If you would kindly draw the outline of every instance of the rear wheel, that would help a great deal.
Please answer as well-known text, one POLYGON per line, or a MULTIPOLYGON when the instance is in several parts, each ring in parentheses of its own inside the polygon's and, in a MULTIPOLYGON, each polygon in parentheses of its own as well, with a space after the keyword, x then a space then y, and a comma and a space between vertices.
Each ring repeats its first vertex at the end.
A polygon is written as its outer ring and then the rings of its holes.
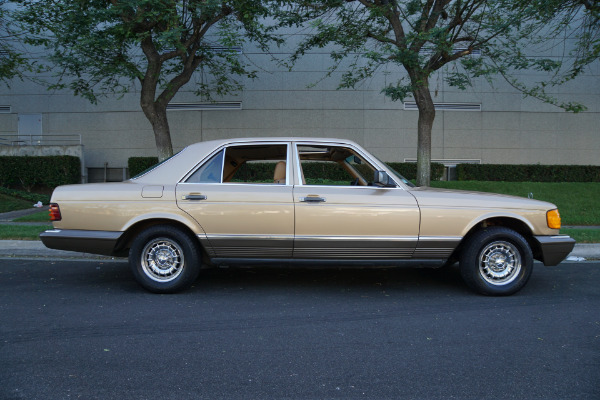
POLYGON ((157 293, 173 293, 187 288, 197 279, 200 269, 200 250, 197 241, 185 232, 178 228, 166 225, 160 225, 149 228, 136 237, 132 244, 129 254, 129 264, 134 275, 139 284, 148 290, 157 293))
POLYGON ((522 289, 530 278, 533 268, 533 256, 529 245, 523 236, 511 229, 503 227, 490 227, 474 234, 464 248, 460 257, 460 268, 461 274, 466 284, 475 291, 488 295, 511 295, 522 289))

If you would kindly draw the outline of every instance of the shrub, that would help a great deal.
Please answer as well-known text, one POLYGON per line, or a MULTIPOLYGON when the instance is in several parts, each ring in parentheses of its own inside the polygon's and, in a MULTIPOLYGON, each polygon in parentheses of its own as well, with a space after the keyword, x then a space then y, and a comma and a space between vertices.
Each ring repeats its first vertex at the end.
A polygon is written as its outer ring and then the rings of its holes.
POLYGON ((128 159, 129 176, 134 177, 149 169, 157 164, 158 164, 158 157, 132 157, 128 159))
POLYGON ((457 167, 457 176, 459 181, 475 180, 478 181, 499 181, 522 182, 600 182, 600 166, 580 165, 515 165, 493 164, 459 164, 457 167))
POLYGON ((59 185, 81 183, 81 162, 79 158, 74 156, 0 156, 0 186, 11 188, 23 188, 29 192, 35 187, 40 186, 49 188, 53 188, 59 185))
MULTIPOLYGON (((387 163, 390 167, 398 172, 406 178, 410 180, 416 179, 417 173, 417 163, 410 163, 390 162, 387 163)), ((431 163, 431 180, 441 180, 444 173, 445 168, 443 164, 439 163, 431 163)))

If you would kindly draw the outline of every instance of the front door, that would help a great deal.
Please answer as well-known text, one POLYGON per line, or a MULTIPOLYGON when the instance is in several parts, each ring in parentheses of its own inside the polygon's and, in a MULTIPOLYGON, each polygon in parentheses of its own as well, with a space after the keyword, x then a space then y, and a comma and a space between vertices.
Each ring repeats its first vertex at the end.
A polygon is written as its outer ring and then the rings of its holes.
POLYGON ((419 229, 419 209, 415 199, 409 192, 400 187, 381 187, 373 186, 373 175, 377 168, 356 149, 318 143, 314 145, 296 145, 296 160, 299 160, 299 185, 294 186, 295 218, 295 232, 294 259, 309 259, 313 258, 347 260, 361 260, 370 259, 377 260, 407 258, 411 257, 418 241, 419 229))

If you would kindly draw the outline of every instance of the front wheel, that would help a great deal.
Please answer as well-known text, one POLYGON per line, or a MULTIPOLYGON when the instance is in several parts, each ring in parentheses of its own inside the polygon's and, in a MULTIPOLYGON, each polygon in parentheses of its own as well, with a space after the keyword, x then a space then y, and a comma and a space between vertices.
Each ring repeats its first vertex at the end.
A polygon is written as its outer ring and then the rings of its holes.
POLYGON ((503 227, 490 227, 474 234, 467 243, 460 257, 460 270, 464 281, 471 289, 486 295, 511 295, 523 288, 529 279, 533 270, 533 257, 531 249, 524 237, 511 229, 503 227))
POLYGON ((160 225, 149 228, 136 237, 132 244, 129 254, 129 264, 137 282, 146 289, 155 293, 173 293, 184 289, 192 285, 197 278, 200 270, 200 250, 197 241, 185 232, 175 227, 166 225, 160 225))

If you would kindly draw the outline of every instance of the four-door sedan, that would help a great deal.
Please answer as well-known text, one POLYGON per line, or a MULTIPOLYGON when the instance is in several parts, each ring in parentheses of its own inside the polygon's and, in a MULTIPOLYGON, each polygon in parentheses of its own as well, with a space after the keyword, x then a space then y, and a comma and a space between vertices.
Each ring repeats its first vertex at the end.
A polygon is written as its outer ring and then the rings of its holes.
POLYGON ((60 186, 52 194, 51 215, 54 228, 41 234, 42 241, 49 248, 128 257, 135 278, 146 289, 159 293, 175 292, 192 285, 203 267, 225 265, 268 265, 287 266, 297 264, 348 266, 445 265, 459 261, 461 274, 468 286, 481 293, 491 295, 509 295, 521 289, 531 276, 534 259, 556 266, 572 250, 575 240, 559 233, 560 218, 556 205, 529 199, 491 194, 416 187, 358 145, 348 140, 295 138, 259 138, 209 141, 192 145, 150 170, 126 182, 60 186), (333 171, 337 177, 331 180, 324 171, 333 171))

